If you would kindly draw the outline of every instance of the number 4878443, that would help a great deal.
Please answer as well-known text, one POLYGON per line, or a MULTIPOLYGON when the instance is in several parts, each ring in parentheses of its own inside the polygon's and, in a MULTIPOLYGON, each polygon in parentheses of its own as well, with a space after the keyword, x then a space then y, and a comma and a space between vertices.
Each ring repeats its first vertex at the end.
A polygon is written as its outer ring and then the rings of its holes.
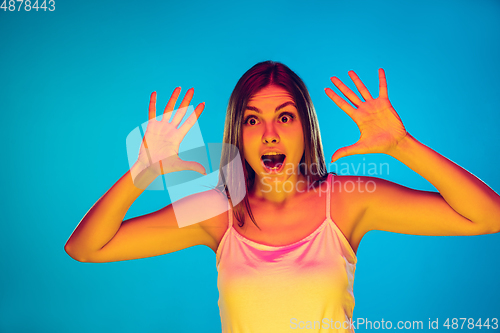
POLYGON ((4 0, 1 5, 0 8, 5 11, 29 11, 34 10, 38 11, 39 9, 45 11, 55 11, 55 0, 51 0, 47 1, 47 0, 40 1, 40 5, 38 0, 34 1, 26 0, 4 0))

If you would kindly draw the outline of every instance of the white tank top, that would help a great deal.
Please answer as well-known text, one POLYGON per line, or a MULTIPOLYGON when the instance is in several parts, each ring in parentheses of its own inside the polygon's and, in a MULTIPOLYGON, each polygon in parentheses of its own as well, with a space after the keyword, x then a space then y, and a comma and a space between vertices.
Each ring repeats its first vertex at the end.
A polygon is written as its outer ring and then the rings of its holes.
POLYGON ((326 218, 318 228, 306 237, 292 244, 281 246, 264 245, 250 240, 240 234, 233 226, 232 210, 229 210, 229 225, 217 249, 216 258, 218 274, 219 306, 223 333, 274 333, 303 331, 310 332, 355 332, 349 322, 352 317, 354 305, 353 284, 357 258, 348 241, 330 217, 330 194, 332 174, 329 174, 326 201, 326 218))

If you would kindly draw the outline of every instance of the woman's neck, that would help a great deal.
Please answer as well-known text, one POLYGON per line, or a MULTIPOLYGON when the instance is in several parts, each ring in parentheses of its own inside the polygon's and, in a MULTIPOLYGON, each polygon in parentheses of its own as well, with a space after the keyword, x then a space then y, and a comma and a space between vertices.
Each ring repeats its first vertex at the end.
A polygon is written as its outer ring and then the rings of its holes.
POLYGON ((309 184, 307 182, 307 178, 303 175, 291 174, 293 175, 275 176, 263 176, 256 175, 253 187, 250 192, 251 196, 258 200, 263 200, 281 206, 286 205, 291 200, 308 191, 309 184))

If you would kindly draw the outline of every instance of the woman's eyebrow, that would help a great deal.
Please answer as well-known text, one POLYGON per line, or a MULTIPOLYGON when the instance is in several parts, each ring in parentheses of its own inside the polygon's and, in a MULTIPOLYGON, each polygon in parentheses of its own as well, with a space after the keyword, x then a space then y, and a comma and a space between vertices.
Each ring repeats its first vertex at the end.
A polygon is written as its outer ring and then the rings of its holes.
MULTIPOLYGON (((277 112, 282 109, 289 105, 291 105, 297 108, 294 102, 290 101, 288 101, 276 107, 275 112, 277 112)), ((256 107, 250 106, 246 106, 246 109, 254 111, 258 113, 262 113, 262 111, 256 107)))

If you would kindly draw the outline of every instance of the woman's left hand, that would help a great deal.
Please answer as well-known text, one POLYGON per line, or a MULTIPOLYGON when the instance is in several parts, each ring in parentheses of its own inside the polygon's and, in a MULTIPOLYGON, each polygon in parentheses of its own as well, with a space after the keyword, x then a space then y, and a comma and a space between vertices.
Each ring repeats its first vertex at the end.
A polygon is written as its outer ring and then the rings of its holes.
POLYGON ((390 154, 406 136, 407 132, 400 118, 392 106, 388 98, 386 78, 384 70, 380 67, 379 72, 379 97, 374 99, 357 75, 352 70, 348 73, 365 101, 361 101, 359 97, 336 77, 331 78, 332 82, 356 108, 353 107, 345 100, 329 88, 325 88, 326 94, 332 99, 334 103, 351 117, 357 125, 360 131, 360 138, 355 144, 338 149, 332 157, 332 162, 349 155, 374 153, 383 153, 390 154))

